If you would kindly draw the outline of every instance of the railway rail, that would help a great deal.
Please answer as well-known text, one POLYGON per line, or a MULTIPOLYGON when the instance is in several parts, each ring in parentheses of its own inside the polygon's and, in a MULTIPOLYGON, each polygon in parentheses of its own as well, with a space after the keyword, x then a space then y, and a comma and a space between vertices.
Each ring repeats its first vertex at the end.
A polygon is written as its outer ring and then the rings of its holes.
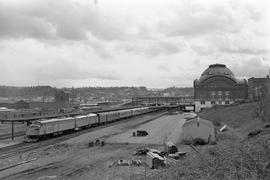
MULTIPOLYGON (((6 159, 28 151, 31 151, 40 148, 55 144, 78 136, 87 133, 101 129, 107 127, 118 124, 123 123, 134 120, 145 115, 140 115, 138 116, 129 118, 109 123, 83 130, 58 136, 48 139, 34 143, 22 143, 10 146, 4 147, 0 149, 1 153, 0 154, 0 159, 6 159)), ((167 113, 168 112, 163 111, 159 111, 158 112, 154 112, 148 113, 153 115, 154 116, 147 121, 149 121, 157 118, 167 113)))

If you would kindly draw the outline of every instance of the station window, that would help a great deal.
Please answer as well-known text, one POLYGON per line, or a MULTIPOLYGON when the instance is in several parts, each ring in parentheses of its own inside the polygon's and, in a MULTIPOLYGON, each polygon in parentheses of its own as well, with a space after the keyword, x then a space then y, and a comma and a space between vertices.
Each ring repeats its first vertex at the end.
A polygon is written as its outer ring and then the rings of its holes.
POLYGON ((217 103, 215 101, 211 101, 212 106, 213 105, 217 103))
POLYGON ((226 106, 227 105, 231 103, 229 101, 225 101, 226 106))
POLYGON ((211 93, 211 97, 214 99, 216 94, 215 91, 212 91, 211 93))
POLYGON ((201 101, 201 104, 205 104, 205 101, 201 101))
POLYGON ((222 91, 218 91, 218 95, 221 100, 222 97, 222 93, 223 95, 222 91))
POLYGON ((227 99, 229 98, 230 94, 230 92, 229 91, 225 91, 225 95, 227 99))
POLYGON ((222 101, 219 101, 220 106, 222 103, 222 101))

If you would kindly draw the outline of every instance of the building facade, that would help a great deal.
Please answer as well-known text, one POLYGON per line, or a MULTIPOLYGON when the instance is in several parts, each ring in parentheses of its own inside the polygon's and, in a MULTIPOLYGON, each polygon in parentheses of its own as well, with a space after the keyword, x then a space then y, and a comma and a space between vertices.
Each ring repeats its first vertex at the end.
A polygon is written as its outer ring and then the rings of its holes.
POLYGON ((249 83, 248 90, 248 96, 249 100, 254 101, 258 101, 262 99, 270 96, 270 79, 268 74, 267 77, 263 78, 257 78, 251 77, 253 78, 248 79, 248 85, 249 83))
POLYGON ((212 64, 203 72, 200 78, 194 81, 194 93, 195 111, 197 112, 204 108, 209 108, 216 105, 228 105, 240 100, 244 100, 248 99, 248 82, 244 79, 237 79, 234 75, 231 70, 227 68, 225 64, 212 64))

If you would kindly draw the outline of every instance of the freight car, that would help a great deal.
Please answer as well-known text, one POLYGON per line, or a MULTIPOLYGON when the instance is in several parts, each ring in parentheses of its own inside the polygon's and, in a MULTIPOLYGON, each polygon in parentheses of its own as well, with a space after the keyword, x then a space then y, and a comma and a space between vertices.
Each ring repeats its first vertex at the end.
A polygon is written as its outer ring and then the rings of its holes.
POLYGON ((107 123, 114 122, 114 121, 139 115, 149 112, 154 111, 148 107, 144 107, 142 108, 136 108, 132 109, 115 111, 105 112, 100 113, 96 114, 91 113, 91 114, 65 118, 57 118, 45 120, 41 120, 35 121, 30 124, 26 128, 25 142, 31 142, 39 140, 45 138, 58 135, 68 131, 72 131, 107 123))

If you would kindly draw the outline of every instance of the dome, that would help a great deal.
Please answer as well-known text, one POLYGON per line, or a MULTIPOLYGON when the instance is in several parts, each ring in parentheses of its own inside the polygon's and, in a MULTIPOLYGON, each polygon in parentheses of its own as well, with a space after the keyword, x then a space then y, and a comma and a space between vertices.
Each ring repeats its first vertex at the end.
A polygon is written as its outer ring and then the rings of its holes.
POLYGON ((236 81, 235 77, 231 70, 226 67, 226 65, 222 64, 213 64, 208 66, 210 67, 204 71, 201 76, 200 79, 201 82, 209 78, 217 76, 224 76, 229 78, 235 81, 236 81))

